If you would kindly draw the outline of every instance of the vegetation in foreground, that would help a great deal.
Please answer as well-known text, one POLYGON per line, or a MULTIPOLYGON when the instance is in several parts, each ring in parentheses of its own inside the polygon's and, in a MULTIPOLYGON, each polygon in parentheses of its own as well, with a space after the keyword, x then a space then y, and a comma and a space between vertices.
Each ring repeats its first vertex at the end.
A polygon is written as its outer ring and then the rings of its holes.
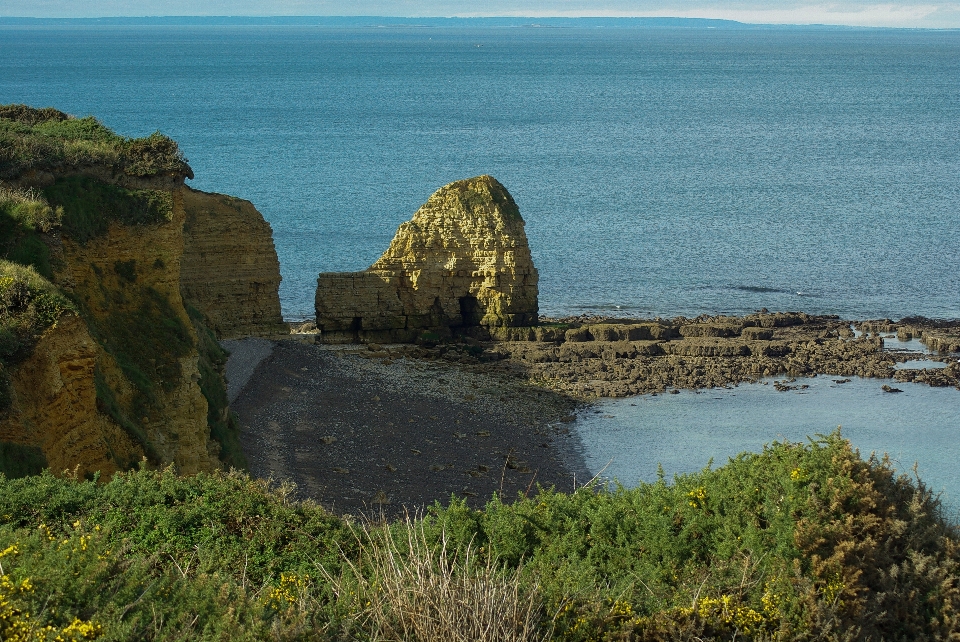
POLYGON ((494 498, 478 511, 458 499, 419 518, 388 524, 358 523, 337 518, 314 504, 293 501, 291 487, 276 487, 235 472, 179 478, 171 471, 142 470, 118 475, 108 483, 56 478, 49 474, 0 482, 0 638, 28 640, 131 639, 626 640, 943 640, 959 633, 958 531, 944 520, 937 501, 920 482, 895 476, 886 461, 863 460, 838 433, 806 444, 774 443, 759 454, 743 454, 721 468, 629 489, 583 488, 569 495, 546 490, 508 504, 494 498))

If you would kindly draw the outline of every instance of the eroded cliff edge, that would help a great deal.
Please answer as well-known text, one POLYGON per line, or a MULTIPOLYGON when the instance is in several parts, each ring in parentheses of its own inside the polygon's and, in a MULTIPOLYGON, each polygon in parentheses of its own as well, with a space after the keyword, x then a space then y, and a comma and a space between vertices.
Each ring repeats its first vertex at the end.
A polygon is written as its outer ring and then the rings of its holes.
POLYGON ((317 323, 321 340, 328 343, 374 342, 412 342, 426 333, 440 337, 449 336, 453 330, 533 325, 538 320, 538 273, 533 265, 520 211, 507 189, 489 175, 453 182, 436 191, 408 222, 401 224, 387 251, 369 268, 361 272, 319 274, 316 298, 317 323))
POLYGON ((278 292, 281 279, 280 268, 270 225, 249 201, 225 195, 204 192, 185 187, 182 192, 186 218, 184 225, 184 252, 181 264, 181 290, 185 301, 202 312, 206 324, 220 339, 281 334, 289 332, 282 320, 278 292))
POLYGON ((231 201, 231 207, 207 207, 207 200, 226 201, 227 197, 188 193, 182 182, 193 174, 174 141, 157 133, 145 139, 123 139, 91 117, 76 119, 56 110, 0 105, 0 352, 0 454, 15 458, 34 453, 56 472, 75 468, 81 474, 110 473, 130 467, 145 457, 157 466, 172 463, 185 475, 240 462, 235 425, 227 407, 223 371, 226 356, 216 341, 216 334, 261 333, 281 323, 276 287, 280 276, 267 226, 248 203, 231 201), (262 252, 267 259, 254 288, 243 282, 251 271, 220 272, 240 245, 262 252), (217 230, 236 228, 222 248, 216 245, 217 230), (198 286, 202 270, 209 270, 212 284, 205 289, 198 286), (254 292, 253 297, 231 296, 245 288, 254 292))

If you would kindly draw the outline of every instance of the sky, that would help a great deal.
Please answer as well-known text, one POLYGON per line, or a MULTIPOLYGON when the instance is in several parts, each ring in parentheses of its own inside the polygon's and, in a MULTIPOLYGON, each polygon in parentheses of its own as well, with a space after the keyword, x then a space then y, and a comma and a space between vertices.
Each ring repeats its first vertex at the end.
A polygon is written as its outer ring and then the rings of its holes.
POLYGON ((960 28, 960 0, 902 0, 895 2, 880 2, 868 0, 787 0, 779 2, 764 0, 393 0, 25 0, 0 0, 0 17, 45 17, 186 16, 366 16, 434 17, 516 16, 531 17, 688 17, 726 19, 758 24, 824 24, 883 27, 928 28, 960 28))

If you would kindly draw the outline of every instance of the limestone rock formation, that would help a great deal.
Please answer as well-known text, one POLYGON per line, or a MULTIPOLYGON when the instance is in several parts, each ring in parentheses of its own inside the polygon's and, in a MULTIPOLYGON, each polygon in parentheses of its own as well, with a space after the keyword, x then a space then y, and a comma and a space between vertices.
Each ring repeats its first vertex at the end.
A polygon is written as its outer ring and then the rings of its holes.
POLYGON ((218 468, 222 460, 236 463, 236 425, 228 411, 222 366, 225 356, 206 323, 222 336, 270 333, 282 329, 278 296, 279 268, 269 226, 248 202, 186 189, 183 180, 193 175, 175 142, 157 133, 143 140, 120 137, 91 117, 78 120, 56 110, 0 105, 0 121, 11 121, 7 136, 17 153, 0 155, 0 446, 39 452, 55 473, 76 468, 80 474, 111 473, 137 464, 144 456, 154 465, 174 464, 184 475, 218 468))
POLYGON ((186 218, 184 225, 184 252, 181 264, 181 287, 185 302, 201 312, 208 326, 222 339, 285 333, 287 329, 282 320, 278 290, 281 277, 270 226, 250 202, 228 196, 184 188, 183 199, 186 218))
POLYGON ((352 273, 320 273, 316 298, 317 324, 324 342, 410 342, 427 331, 447 336, 455 328, 491 328, 535 325, 538 318, 538 273, 533 265, 519 209, 507 190, 490 175, 450 183, 433 194, 408 222, 401 224, 387 251, 367 271, 352 273))
POLYGON ((91 337, 84 322, 76 315, 68 314, 52 329, 43 336, 28 359, 14 370, 11 383, 13 411, 0 418, 0 441, 38 446, 44 455, 50 468, 57 473, 77 467, 83 472, 101 471, 105 476, 143 457, 143 449, 105 414, 97 412, 95 371, 98 353, 97 344, 91 337))
POLYGON ((141 437, 142 447, 161 462, 173 462, 185 475, 218 467, 213 445, 208 443, 207 404, 199 385, 197 338, 180 295, 180 265, 184 250, 183 227, 185 216, 180 189, 172 193, 170 220, 161 224, 132 226, 111 224, 106 234, 80 243, 66 236, 62 241, 63 264, 54 281, 81 303, 82 312, 100 346, 99 369, 115 400, 114 420, 128 424, 131 432, 141 437))

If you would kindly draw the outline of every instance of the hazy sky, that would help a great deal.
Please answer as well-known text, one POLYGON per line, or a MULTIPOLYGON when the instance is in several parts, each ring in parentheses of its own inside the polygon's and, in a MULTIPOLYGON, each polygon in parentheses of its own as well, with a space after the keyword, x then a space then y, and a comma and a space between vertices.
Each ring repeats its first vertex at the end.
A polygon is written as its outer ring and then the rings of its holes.
POLYGON ((190 15, 195 16, 366 15, 416 17, 453 16, 658 16, 720 18, 752 23, 833 24, 872 26, 960 28, 960 0, 911 0, 892 2, 864 0, 789 0, 782 2, 755 0, 729 1, 713 0, 353 0, 142 0, 0 0, 0 17, 81 17, 190 15))

